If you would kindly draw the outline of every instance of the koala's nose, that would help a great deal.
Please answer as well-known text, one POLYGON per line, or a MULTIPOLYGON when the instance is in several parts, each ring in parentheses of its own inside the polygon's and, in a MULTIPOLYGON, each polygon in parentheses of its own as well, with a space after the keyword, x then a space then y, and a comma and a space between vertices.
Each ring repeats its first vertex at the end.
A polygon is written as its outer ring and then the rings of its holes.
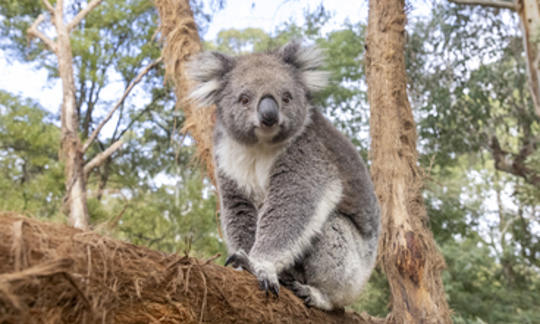
POLYGON ((279 114, 278 105, 274 98, 270 96, 266 96, 261 99, 258 106, 258 113, 259 119, 265 126, 270 127, 274 125, 278 122, 279 114))

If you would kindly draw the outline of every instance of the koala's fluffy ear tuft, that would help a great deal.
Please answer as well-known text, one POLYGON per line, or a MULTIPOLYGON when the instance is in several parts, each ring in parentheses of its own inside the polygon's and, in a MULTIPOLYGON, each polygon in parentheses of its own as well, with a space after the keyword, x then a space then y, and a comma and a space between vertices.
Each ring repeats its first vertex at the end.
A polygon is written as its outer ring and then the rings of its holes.
POLYGON ((224 86, 223 81, 225 76, 234 66, 234 59, 226 55, 216 52, 202 52, 190 59, 186 66, 187 70, 186 70, 188 78, 194 82, 194 87, 190 93, 189 98, 201 106, 206 106, 214 104, 219 90, 224 86))
POLYGON ((310 92, 315 92, 324 89, 328 83, 329 72, 320 70, 323 65, 325 60, 325 56, 322 50, 315 45, 306 47, 301 45, 299 41, 291 41, 280 49, 278 52, 284 62, 290 64, 298 69, 306 86, 310 92))

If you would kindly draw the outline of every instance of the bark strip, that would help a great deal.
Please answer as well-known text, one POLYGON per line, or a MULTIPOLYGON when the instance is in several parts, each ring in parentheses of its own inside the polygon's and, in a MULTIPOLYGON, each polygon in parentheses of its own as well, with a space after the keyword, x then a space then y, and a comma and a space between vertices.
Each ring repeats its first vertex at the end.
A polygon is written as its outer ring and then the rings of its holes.
POLYGON ((406 90, 406 81, 404 51, 405 40, 404 36, 406 19, 403 0, 370 0, 368 17, 366 66, 367 72, 368 93, 371 117, 370 122, 372 174, 382 213, 382 235, 379 245, 379 257, 388 279, 392 294, 392 310, 387 319, 387 323, 451 323, 450 315, 441 279, 441 271, 444 266, 444 261, 434 242, 433 236, 427 225, 428 221, 421 193, 422 183, 422 174, 417 164, 416 137, 415 125, 406 90))
POLYGON ((167 78, 173 82, 177 99, 177 109, 181 109, 184 113, 185 119, 181 132, 188 132, 193 138, 196 143, 196 157, 205 168, 208 176, 215 185, 212 155, 212 139, 215 120, 215 107, 198 107, 186 99, 191 87, 186 76, 184 66, 190 56, 201 51, 201 44, 196 24, 193 17, 193 13, 187 0, 155 0, 161 21, 160 30, 164 46, 162 55, 164 59, 167 78))

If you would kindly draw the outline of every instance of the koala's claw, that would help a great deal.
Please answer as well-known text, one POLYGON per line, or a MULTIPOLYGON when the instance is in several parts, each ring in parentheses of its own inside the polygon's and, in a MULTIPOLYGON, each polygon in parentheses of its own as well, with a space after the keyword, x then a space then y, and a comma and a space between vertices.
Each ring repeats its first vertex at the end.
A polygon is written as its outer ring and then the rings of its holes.
POLYGON ((257 277, 259 284, 260 289, 265 291, 267 296, 268 296, 270 292, 277 297, 279 296, 279 282, 273 266, 266 264, 258 262, 251 260, 246 252, 242 250, 238 250, 227 258, 224 265, 226 266, 230 265, 236 268, 240 268, 244 269, 253 274, 257 277))
POLYGON ((306 305, 310 307, 314 307, 329 311, 334 309, 333 305, 326 295, 316 288, 308 285, 302 284, 296 281, 292 283, 291 288, 295 295, 302 299, 306 305))
POLYGON ((259 281, 259 285, 260 289, 265 291, 267 297, 268 296, 270 291, 274 296, 279 297, 279 283, 275 283, 268 279, 260 279, 259 281))
POLYGON ((225 262, 224 266, 226 266, 230 265, 235 268, 241 268, 251 272, 251 266, 250 264, 248 255, 242 250, 240 250, 229 256, 228 257, 225 262))
POLYGON ((309 306, 313 306, 313 303, 310 290, 307 286, 295 281, 290 286, 290 288, 296 296, 303 300, 306 305, 309 306))
POLYGON ((271 291, 273 292, 276 297, 279 297, 279 292, 280 286, 279 288, 279 283, 277 284, 275 284, 270 287, 271 291))

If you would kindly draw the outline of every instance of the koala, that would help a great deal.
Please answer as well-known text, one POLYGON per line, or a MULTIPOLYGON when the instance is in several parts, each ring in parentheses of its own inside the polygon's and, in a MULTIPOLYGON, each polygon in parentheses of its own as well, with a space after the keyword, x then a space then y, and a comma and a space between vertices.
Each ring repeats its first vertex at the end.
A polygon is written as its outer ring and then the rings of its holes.
POLYGON ((199 54, 188 63, 188 78, 195 84, 189 98, 201 105, 216 105, 216 122, 213 141, 213 154, 217 184, 221 207, 221 224, 229 255, 226 263, 247 270, 257 277, 261 288, 278 296, 280 284, 290 289, 308 305, 325 310, 340 308, 351 303, 357 298, 373 269, 376 257, 380 223, 380 210, 371 180, 365 165, 353 144, 332 125, 310 102, 313 94, 324 88, 327 82, 327 73, 321 70, 324 60, 323 52, 315 46, 302 46, 300 42, 293 41, 276 50, 233 57, 217 52, 206 52, 199 54))

